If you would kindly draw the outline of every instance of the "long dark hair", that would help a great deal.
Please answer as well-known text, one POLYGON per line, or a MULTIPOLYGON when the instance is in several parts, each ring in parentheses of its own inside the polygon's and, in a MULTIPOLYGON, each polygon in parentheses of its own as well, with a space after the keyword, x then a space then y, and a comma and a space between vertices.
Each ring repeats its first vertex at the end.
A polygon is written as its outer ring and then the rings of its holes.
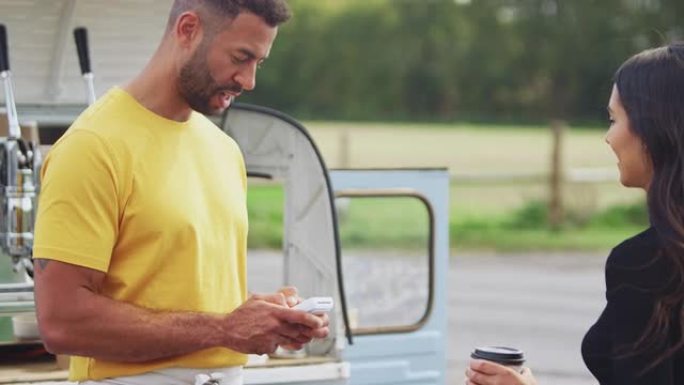
POLYGON ((644 368, 642 373, 650 370, 684 346, 684 326, 682 314, 682 304, 684 300, 684 43, 677 43, 669 46, 644 51, 630 58, 616 72, 614 81, 629 120, 632 132, 640 138, 652 163, 653 175, 647 194, 648 211, 652 225, 662 243, 661 257, 666 258, 671 267, 672 277, 664 277, 663 288, 656 292, 656 303, 648 325, 640 338, 636 341, 633 352, 649 352, 655 358, 644 368), (669 339, 676 335, 679 340, 673 344, 669 339))

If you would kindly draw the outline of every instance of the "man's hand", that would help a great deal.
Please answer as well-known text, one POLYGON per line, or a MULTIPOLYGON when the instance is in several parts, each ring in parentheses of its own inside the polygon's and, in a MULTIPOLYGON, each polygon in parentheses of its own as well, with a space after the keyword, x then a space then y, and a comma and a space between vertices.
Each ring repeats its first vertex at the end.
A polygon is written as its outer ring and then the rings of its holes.
POLYGON ((274 352, 279 345, 288 345, 294 348, 300 348, 314 338, 322 338, 328 335, 328 317, 315 315, 296 310, 290 309, 285 295, 281 292, 271 295, 253 295, 241 306, 236 309, 226 317, 226 329, 227 337, 226 346, 234 350, 245 353, 266 354, 274 352))
MULTIPOLYGON (((320 318, 325 326, 321 328, 315 329, 303 329, 300 334, 299 338, 295 339, 288 343, 280 344, 283 348, 290 350, 298 350, 302 349, 305 345, 315 338, 324 338, 328 336, 329 332, 329 316, 325 312, 320 314, 309 314, 313 316, 320 318)), ((300 309, 296 311, 301 312, 300 309)))
MULTIPOLYGON (((329 318, 327 314, 316 314, 317 317, 321 318, 326 326, 325 330, 303 330, 301 336, 297 339, 285 344, 280 344, 281 347, 290 350, 298 350, 302 349, 304 345, 310 342, 314 338, 324 338, 328 335, 328 331, 327 327, 329 323, 329 318)), ((301 303, 303 299, 298 294, 297 288, 292 286, 287 286, 278 290, 278 293, 283 294, 286 305, 291 308, 301 303)), ((276 302, 273 303, 281 304, 280 300, 276 298, 276 302)))
POLYGON ((282 294, 288 307, 293 307, 300 303, 302 299, 298 294, 296 287, 288 286, 290 287, 284 287, 278 290, 278 293, 282 294))
POLYGON ((466 370, 466 385, 537 385, 536 381, 529 368, 524 368, 522 374, 508 367, 491 362, 482 360, 472 360, 469 367, 466 370))
MULTIPOLYGON (((282 347, 289 350, 299 350, 303 348, 305 344, 309 343, 314 338, 325 338, 328 334, 328 330, 329 318, 327 314, 316 314, 317 317, 321 318, 326 326, 325 330, 303 330, 301 337, 296 341, 289 343, 279 345, 282 347)), ((289 286, 281 288, 278 292, 284 294, 286 303, 289 307, 293 307, 301 303, 303 299, 298 294, 296 287, 289 286)))

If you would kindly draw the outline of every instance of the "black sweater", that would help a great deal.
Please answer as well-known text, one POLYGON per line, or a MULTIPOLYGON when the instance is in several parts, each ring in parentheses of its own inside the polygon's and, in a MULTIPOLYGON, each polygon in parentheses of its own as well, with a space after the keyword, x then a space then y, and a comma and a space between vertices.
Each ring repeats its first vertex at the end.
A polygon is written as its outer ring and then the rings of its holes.
MULTIPOLYGON (((684 349, 679 349, 676 353, 645 373, 641 373, 659 352, 636 352, 630 348, 641 336, 648 324, 654 308, 657 292, 663 292, 671 283, 672 272, 671 263, 662 254, 662 245, 654 228, 649 229, 625 241, 613 249, 606 263, 606 292, 607 304, 596 323, 589 329, 582 343, 582 354, 586 365, 601 385, 684 385, 684 349)), ((675 326, 667 339, 670 347, 679 340, 679 315, 674 310, 671 316, 675 326)))

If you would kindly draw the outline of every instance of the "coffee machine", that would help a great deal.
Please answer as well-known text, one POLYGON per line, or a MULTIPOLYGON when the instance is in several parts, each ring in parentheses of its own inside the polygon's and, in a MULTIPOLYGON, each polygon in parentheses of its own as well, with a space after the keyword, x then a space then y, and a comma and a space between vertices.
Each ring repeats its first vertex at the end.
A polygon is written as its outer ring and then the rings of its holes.
MULTIPOLYGON (((9 64, 7 32, 5 26, 0 24, 0 79, 3 83, 7 115, 7 135, 0 134, 0 345, 17 343, 16 321, 24 322, 31 319, 31 315, 35 310, 33 290, 33 273, 32 254, 35 218, 37 211, 37 199, 40 185, 39 174, 42 163, 41 153, 38 147, 38 130, 26 137, 22 133, 17 114, 12 77, 9 64)), ((86 104, 91 105, 95 100, 94 76, 91 69, 87 31, 85 27, 74 28, 74 35, 81 72, 85 85, 86 104)), ((34 336, 38 338, 36 326, 34 336)))
POLYGON ((22 138, 14 97, 14 88, 9 63, 7 33, 4 25, 0 25, 0 78, 3 83, 8 127, 6 136, 0 137, 0 344, 14 341, 11 324, 11 318, 22 313, 34 312, 32 252, 35 219, 39 186, 39 172, 41 165, 41 156, 36 143, 22 138))

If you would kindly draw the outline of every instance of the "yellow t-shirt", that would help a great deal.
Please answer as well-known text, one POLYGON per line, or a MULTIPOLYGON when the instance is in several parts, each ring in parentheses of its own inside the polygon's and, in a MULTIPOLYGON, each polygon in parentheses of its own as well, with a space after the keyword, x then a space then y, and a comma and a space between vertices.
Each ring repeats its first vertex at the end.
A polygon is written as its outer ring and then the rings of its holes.
MULTIPOLYGON (((34 257, 56 260, 106 272, 105 296, 151 309, 216 313, 229 313, 246 299, 246 270, 245 261, 247 232, 246 175, 243 158, 235 142, 201 114, 193 113, 187 122, 176 122, 161 117, 146 109, 122 89, 114 88, 81 115, 51 149, 44 162, 34 245, 34 257)), ((245 355, 222 348, 214 348, 175 358, 145 363, 120 363, 76 356, 71 360, 70 380, 78 381, 137 374, 168 367, 210 368, 243 365, 246 361, 245 355)))

